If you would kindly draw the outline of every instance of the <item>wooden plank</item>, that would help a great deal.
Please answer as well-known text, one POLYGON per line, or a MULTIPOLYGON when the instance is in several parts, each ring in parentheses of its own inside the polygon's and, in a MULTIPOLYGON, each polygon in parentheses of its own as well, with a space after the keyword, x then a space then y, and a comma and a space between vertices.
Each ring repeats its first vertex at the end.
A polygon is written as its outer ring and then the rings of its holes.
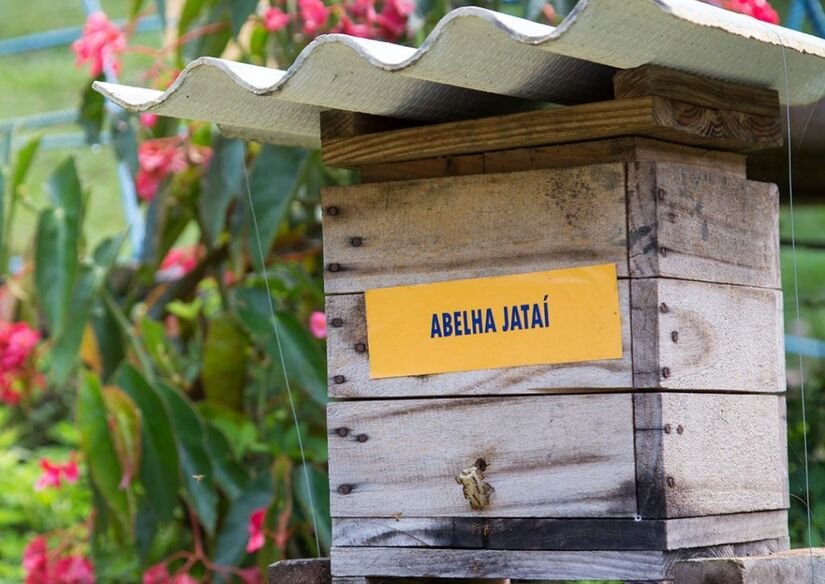
POLYGON ((677 563, 673 570, 674 584, 825 584, 825 551, 821 547, 812 549, 798 549, 760 556, 702 559, 695 559, 677 563))
POLYGON ((440 578, 405 578, 383 577, 380 576, 376 577, 333 577, 330 584, 510 584, 510 580, 506 578, 498 579, 488 579, 466 578, 451 579, 447 582, 440 578))
POLYGON ((320 127, 322 139, 343 138, 422 125, 413 121, 339 110, 325 110, 320 112, 320 127))
POLYGON ((330 396, 338 398, 372 398, 543 393, 566 393, 577 387, 587 387, 591 390, 632 387, 632 363, 631 358, 629 281, 621 280, 618 285, 624 355, 622 359, 597 361, 557 365, 531 366, 396 378, 370 379, 369 366, 369 353, 364 298, 362 294, 335 295, 326 297, 326 312, 330 325, 327 331, 327 348, 330 396))
POLYGON ((369 288, 518 273, 601 263, 616 263, 619 276, 627 275, 624 165, 618 163, 577 168, 530 171, 518 174, 466 176, 391 183, 326 188, 322 195, 324 209, 325 283, 326 293, 357 293, 369 288))
POLYGON ((330 567, 330 561, 326 558, 316 558, 312 559, 306 559, 284 560, 271 564, 268 569, 268 584, 329 584, 331 580, 330 567))
POLYGON ((629 257, 631 277, 663 276, 779 289, 781 285, 779 270, 779 210, 778 191, 775 185, 750 181, 728 174, 709 171, 681 164, 655 163, 630 163, 628 167, 628 185, 629 257))
POLYGON ((350 402, 333 403, 328 406, 331 504, 332 517, 447 517, 634 517, 636 512, 632 416, 632 397, 628 394, 577 395, 350 402), (488 508, 473 511, 454 477, 481 459, 486 463, 485 480, 495 489, 488 508))
POLYGON ((775 290, 680 280, 656 278, 647 280, 631 280, 631 321, 635 387, 676 390, 767 392, 779 393, 785 391, 783 320, 781 292, 775 290))
POLYGON ((367 165, 360 168, 361 184, 399 180, 410 180, 446 176, 455 176, 479 174, 484 174, 484 154, 470 154, 472 155, 455 156, 409 161, 367 165))
POLYGON ((614 94, 616 98, 626 98, 655 95, 710 108, 732 110, 766 117, 778 115, 780 106, 779 95, 776 90, 711 79, 655 65, 645 65, 641 67, 617 72, 613 78, 614 94))
MULTIPOLYGON (((739 395, 662 393, 658 394, 636 394, 634 398, 636 433, 638 513, 645 518, 670 518, 785 509, 789 506, 788 497, 784 397, 773 395, 739 395)), ((690 538, 689 533, 674 537, 690 538)))
POLYGON ((675 562, 696 557, 725 557, 750 554, 766 554, 788 548, 787 538, 782 538, 735 544, 666 552, 660 551, 533 551, 467 550, 375 547, 371 548, 333 547, 331 551, 332 574, 336 577, 353 576, 385 576, 458 578, 462 577, 558 580, 605 580, 620 579, 632 581, 656 581, 669 579, 675 562))
POLYGON ((702 149, 655 140, 635 137, 626 137, 606 140, 598 140, 529 148, 522 148, 484 153, 484 169, 485 173, 510 172, 542 168, 556 168, 587 165, 595 163, 647 161, 681 163, 719 172, 734 174, 743 178, 746 176, 746 157, 738 153, 702 149))
POLYGON ((711 546, 735 542, 787 537, 787 511, 774 511, 685 518, 644 520, 626 519, 475 518, 467 517, 405 518, 334 518, 333 523, 333 545, 340 547, 408 547, 576 551, 599 550, 668 550, 711 546))
POLYGON ((748 150, 781 145, 782 131, 779 115, 761 116, 742 112, 708 108, 655 96, 645 96, 603 102, 540 110, 486 118, 437 124, 345 138, 322 139, 322 153, 325 163, 334 166, 353 166, 474 153, 625 136, 643 136, 683 144, 696 145, 725 150, 748 150))

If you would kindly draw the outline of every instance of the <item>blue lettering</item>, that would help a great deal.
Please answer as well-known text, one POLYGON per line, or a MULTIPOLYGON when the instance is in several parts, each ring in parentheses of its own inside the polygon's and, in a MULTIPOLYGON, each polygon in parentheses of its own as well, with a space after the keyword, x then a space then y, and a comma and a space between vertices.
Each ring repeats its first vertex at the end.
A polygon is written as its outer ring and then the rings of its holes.
POLYGON ((442 313, 442 324, 443 334, 446 338, 452 336, 453 332, 452 318, 450 313, 444 312, 446 313, 442 313))
POLYGON ((482 323, 482 311, 474 309, 471 311, 472 325, 472 334, 478 334, 483 332, 482 323))
POLYGON ((485 323, 485 327, 484 331, 485 333, 492 332, 497 332, 497 330, 493 312, 491 308, 487 308, 486 313, 485 323))
POLYGON ((455 327, 455 336, 462 336, 463 332, 461 318, 462 315, 460 311, 455 311, 453 314, 454 323, 455 327))
POLYGON ((439 319, 437 314, 432 314, 431 334, 431 338, 442 337, 441 329, 439 323, 439 319))

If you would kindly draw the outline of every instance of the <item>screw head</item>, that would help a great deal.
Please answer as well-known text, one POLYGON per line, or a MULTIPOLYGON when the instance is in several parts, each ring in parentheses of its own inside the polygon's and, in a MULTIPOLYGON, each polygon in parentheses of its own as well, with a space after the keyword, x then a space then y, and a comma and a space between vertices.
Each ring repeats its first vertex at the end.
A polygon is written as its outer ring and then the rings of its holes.
POLYGON ((679 335, 678 331, 673 331, 672 330, 671 335, 672 342, 677 343, 678 341, 679 335))
POLYGON ((661 371, 662 376, 665 380, 671 376, 671 372, 669 368, 670 367, 663 367, 661 371))
POLYGON ((674 477, 670 476, 668 476, 666 480, 668 487, 672 488, 675 487, 675 481, 674 477))
POLYGON ((335 430, 336 434, 341 437, 346 437, 349 433, 350 432, 349 428, 345 427, 340 427, 335 430))
POLYGON ((363 434, 358 434, 356 437, 357 442, 362 443, 366 442, 368 439, 368 435, 361 433, 363 434))
POLYGON ((345 377, 342 375, 335 375, 333 378, 334 383, 337 384, 343 384, 345 381, 345 377))
POLYGON ((327 215, 332 216, 337 216, 339 213, 339 208, 336 206, 329 206, 326 210, 327 215))
POLYGON ((339 272, 341 268, 340 264, 338 263, 329 263, 327 267, 328 271, 333 272, 339 272))
POLYGON ((362 353, 366 352, 366 345, 363 343, 359 343, 355 344, 354 348, 357 353, 362 353))
POLYGON ((355 236, 357 237, 352 237, 350 240, 350 244, 354 247, 360 247, 363 243, 363 239, 360 237, 355 236))
POLYGON ((332 326, 337 328, 342 326, 343 322, 341 318, 337 317, 331 319, 330 323, 332 326))
POLYGON ((352 486, 348 484, 341 484, 337 489, 338 493, 342 495, 347 495, 351 493, 352 491, 352 486))

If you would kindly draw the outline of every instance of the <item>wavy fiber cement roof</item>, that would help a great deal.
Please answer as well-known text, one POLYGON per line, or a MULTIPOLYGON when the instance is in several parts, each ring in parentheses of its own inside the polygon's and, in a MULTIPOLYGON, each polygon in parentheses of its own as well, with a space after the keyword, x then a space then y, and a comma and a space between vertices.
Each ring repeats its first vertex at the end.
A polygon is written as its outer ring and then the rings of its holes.
POLYGON ((128 110, 216 122, 226 134, 290 145, 316 147, 320 144, 319 110, 335 109, 423 121, 453 120, 526 109, 547 102, 567 104, 593 101, 609 97, 613 70, 655 64, 721 79, 778 89, 784 100, 796 105, 814 102, 825 94, 825 40, 768 24, 694 0, 581 0, 573 12, 557 28, 474 7, 459 8, 445 15, 419 49, 336 34, 322 35, 308 45, 287 72, 214 58, 201 58, 190 63, 166 92, 100 82, 94 88, 128 110), (784 98, 787 62, 788 100, 784 98))

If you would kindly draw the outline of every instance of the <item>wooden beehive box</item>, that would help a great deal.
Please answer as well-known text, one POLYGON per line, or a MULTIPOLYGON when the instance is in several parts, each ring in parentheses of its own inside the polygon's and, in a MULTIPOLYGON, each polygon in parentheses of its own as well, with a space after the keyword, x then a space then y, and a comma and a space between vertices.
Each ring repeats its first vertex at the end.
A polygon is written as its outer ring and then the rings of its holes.
POLYGON ((673 562, 688 557, 772 551, 786 548, 788 503, 782 306, 778 252, 778 193, 775 186, 746 179, 744 152, 782 142, 776 92, 705 80, 652 67, 618 73, 612 101, 423 127, 392 129, 394 122, 332 113, 321 118, 326 162, 361 169, 362 185, 330 188, 323 194, 330 387, 329 423, 330 491, 333 522, 332 574, 340 583, 358 582, 372 576, 480 578, 669 580, 673 562), (366 290, 598 265, 615 265, 622 349, 620 358, 372 379, 364 294, 366 290), (456 475, 475 467, 476 502, 472 507, 456 475), (486 499, 485 482, 495 489, 486 499))

